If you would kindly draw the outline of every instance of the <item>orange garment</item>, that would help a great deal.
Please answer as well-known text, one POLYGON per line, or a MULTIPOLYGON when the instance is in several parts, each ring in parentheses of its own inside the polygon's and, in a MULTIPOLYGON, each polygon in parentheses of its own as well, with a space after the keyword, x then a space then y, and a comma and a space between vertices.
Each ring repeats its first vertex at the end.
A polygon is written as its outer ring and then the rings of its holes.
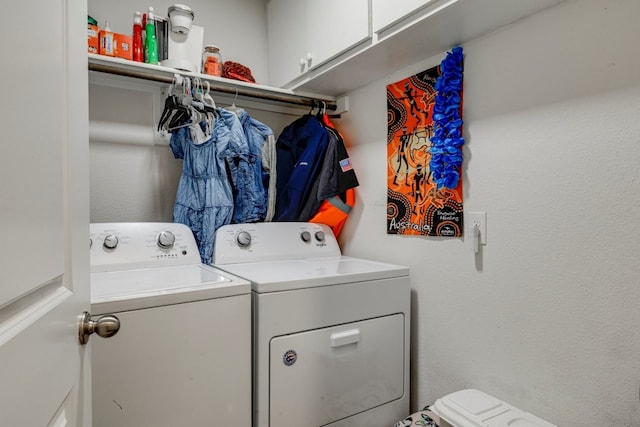
POLYGON ((355 204, 355 190, 352 187, 344 192, 343 195, 332 197, 323 201, 316 214, 311 218, 309 222, 326 224, 331 228, 335 236, 337 237, 342 229, 347 219, 349 213, 355 204))

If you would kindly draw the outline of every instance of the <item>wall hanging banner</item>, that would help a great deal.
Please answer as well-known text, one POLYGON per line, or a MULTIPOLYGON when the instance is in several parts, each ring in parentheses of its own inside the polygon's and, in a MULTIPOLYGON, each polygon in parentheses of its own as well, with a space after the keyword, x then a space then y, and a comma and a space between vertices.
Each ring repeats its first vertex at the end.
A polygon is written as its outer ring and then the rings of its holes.
POLYGON ((462 147, 464 143, 462 122, 463 60, 462 48, 456 46, 445 58, 440 65, 387 86, 388 123, 387 146, 387 181, 388 185, 387 218, 387 234, 451 237, 461 237, 463 228, 462 169, 462 147))

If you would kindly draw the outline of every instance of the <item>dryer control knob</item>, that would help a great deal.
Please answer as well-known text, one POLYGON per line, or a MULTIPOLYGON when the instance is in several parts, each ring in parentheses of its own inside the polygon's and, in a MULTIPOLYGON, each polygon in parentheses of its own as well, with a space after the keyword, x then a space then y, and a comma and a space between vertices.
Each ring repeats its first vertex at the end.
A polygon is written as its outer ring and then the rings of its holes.
POLYGON ((315 234, 315 238, 320 242, 324 241, 325 239, 325 235, 323 231, 317 231, 315 234))
POLYGON ((244 248, 250 246, 251 242, 251 234, 245 231, 240 231, 236 237, 236 242, 239 246, 244 248))
POLYGON ((175 236, 172 232, 168 231, 162 231, 158 236, 157 240, 157 244, 160 248, 164 249, 168 249, 172 248, 175 242, 175 236))
POLYGON ((116 235, 111 234, 104 237, 103 246, 108 249, 114 249, 118 246, 119 241, 116 235))
POLYGON ((311 240, 311 236, 310 232, 306 231, 303 231, 300 236, 302 240, 303 241, 307 243, 311 240))

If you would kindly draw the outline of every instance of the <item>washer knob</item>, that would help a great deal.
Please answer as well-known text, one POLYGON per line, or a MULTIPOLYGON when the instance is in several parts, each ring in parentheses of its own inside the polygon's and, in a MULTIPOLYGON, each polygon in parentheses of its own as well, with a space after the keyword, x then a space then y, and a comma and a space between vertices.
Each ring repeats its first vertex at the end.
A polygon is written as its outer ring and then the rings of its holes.
POLYGON ((311 236, 310 232, 306 231, 303 231, 300 236, 302 240, 303 241, 307 243, 311 240, 311 236))
POLYGON ((168 249, 172 248, 175 242, 175 236, 172 232, 168 231, 162 231, 158 236, 157 240, 157 244, 160 248, 164 249, 168 249))
POLYGON ((244 248, 249 246, 251 243, 251 234, 246 231, 240 231, 236 237, 236 242, 239 246, 244 248))
POLYGON ((116 235, 111 234, 104 237, 103 246, 107 249, 114 249, 118 246, 119 241, 116 235))
POLYGON ((325 239, 325 235, 323 231, 317 231, 315 234, 315 238, 320 242, 324 241, 325 239))

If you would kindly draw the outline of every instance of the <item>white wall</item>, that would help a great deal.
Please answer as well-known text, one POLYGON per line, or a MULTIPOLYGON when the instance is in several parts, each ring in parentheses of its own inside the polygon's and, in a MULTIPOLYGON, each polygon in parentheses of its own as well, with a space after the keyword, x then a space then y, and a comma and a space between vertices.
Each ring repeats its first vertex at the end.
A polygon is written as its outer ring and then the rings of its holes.
POLYGON ((464 102, 465 136, 464 192, 465 212, 484 210, 488 216, 487 244, 477 257, 471 252, 468 241, 386 236, 386 110, 385 85, 438 64, 444 53, 349 94, 351 111, 341 122, 341 129, 351 142, 350 153, 361 183, 357 205, 341 237, 344 253, 409 265, 412 272, 412 409, 417 409, 447 393, 466 387, 479 388, 561 426, 640 426, 640 140, 640 57, 638 53, 640 2, 634 0, 573 0, 465 45, 465 85, 464 102))

